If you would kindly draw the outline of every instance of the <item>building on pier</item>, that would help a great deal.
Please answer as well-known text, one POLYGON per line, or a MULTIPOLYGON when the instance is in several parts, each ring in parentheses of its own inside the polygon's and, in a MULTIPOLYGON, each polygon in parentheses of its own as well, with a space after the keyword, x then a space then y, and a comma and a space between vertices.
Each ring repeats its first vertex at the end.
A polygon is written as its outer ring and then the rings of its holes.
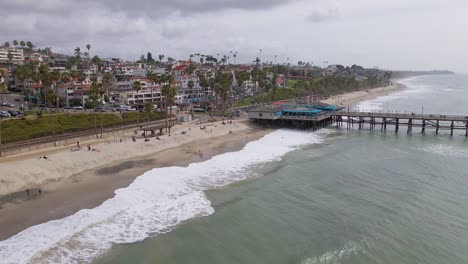
POLYGON ((294 105, 288 104, 282 104, 269 107, 259 108, 248 111, 248 115, 250 119, 259 124, 274 127, 284 127, 306 129, 312 129, 314 130, 322 128, 332 124, 332 113, 340 109, 337 106, 320 104, 321 105, 316 105, 298 104, 294 105))

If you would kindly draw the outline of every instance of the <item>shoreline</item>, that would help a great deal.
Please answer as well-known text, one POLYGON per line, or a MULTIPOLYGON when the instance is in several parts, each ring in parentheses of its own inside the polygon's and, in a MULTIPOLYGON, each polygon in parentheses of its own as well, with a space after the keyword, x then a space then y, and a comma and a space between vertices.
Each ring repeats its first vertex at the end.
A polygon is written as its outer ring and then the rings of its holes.
MULTIPOLYGON (((8 177, 0 176, 0 183, 4 186, 0 190, 0 242, 32 226, 71 215, 83 209, 93 208, 114 196, 117 189, 124 188, 133 182, 137 177, 150 170, 156 168, 172 166, 187 166, 192 163, 202 162, 214 156, 229 152, 241 150, 248 142, 259 139, 274 130, 253 127, 244 120, 237 120, 232 124, 222 126, 220 122, 214 123, 213 127, 206 125, 210 132, 199 129, 199 125, 192 123, 174 127, 172 137, 165 135, 158 141, 144 142, 141 138, 136 144, 130 140, 120 143, 100 143, 94 146, 102 152, 89 152, 83 150, 77 153, 64 150, 49 149, 41 153, 19 155, 4 161, 0 160, 0 171, 13 174, 8 177), (50 154, 47 160, 34 158, 45 153, 50 154), (5 183, 17 180, 16 185, 5 188, 5 183), (28 198, 23 190, 28 188, 32 191, 28 198), (186 131, 189 135, 180 135, 182 131, 186 131), (39 195, 38 186, 40 187, 43 194, 39 195), (203 148, 202 157, 198 152, 203 148), (157 144, 164 145, 153 149, 157 144), (45 166, 45 162, 53 163, 45 166), (76 160, 80 165, 73 164, 76 160)), ((323 101, 330 104, 352 105, 364 101, 407 89, 407 87, 395 81, 391 86, 375 88, 367 91, 357 91, 333 97, 323 101)), ((82 142, 83 147, 89 142, 82 142)))
POLYGON ((322 101, 324 103, 343 106, 350 107, 364 101, 371 100, 383 96, 402 91, 409 89, 405 85, 399 82, 401 80, 393 80, 391 85, 384 87, 378 87, 371 89, 359 91, 356 91, 335 96, 322 101))
POLYGON ((80 210, 96 207, 114 196, 116 190, 127 187, 138 177, 155 168, 174 166, 186 167, 190 164, 204 161, 221 154, 241 150, 248 142, 259 139, 272 131, 247 126, 232 133, 190 142, 156 152, 123 160, 119 160, 99 166, 47 184, 43 186, 41 195, 36 194, 30 198, 3 204, 0 210, 1 217, 0 222, 0 242, 32 226, 72 215, 80 210), (198 154, 198 149, 203 149, 203 156, 198 154))

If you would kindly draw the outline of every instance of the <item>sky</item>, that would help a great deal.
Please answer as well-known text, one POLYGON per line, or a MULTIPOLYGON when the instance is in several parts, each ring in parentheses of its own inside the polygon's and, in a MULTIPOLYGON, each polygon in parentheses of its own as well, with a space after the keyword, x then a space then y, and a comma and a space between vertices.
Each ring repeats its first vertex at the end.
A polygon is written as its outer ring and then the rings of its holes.
POLYGON ((72 54, 75 46, 85 50, 86 43, 91 45, 90 54, 102 57, 118 57, 135 61, 141 55, 151 52, 155 58, 159 53, 178 59, 187 59, 191 53, 230 55, 230 51, 238 53, 237 62, 249 63, 259 56, 262 61, 285 62, 296 63, 300 60, 322 66, 329 64, 351 65, 355 64, 392 70, 423 70, 446 69, 468 73, 468 0, 132 0, 0 0, 0 42, 19 40, 31 41, 38 47, 51 47, 57 52, 72 54))

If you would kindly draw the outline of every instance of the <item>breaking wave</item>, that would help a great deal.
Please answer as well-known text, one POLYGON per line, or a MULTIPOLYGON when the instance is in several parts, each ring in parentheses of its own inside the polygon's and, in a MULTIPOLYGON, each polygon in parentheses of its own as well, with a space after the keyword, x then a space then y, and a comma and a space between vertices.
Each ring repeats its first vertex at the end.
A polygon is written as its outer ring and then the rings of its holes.
POLYGON ((215 212, 204 192, 206 190, 223 186, 249 177, 254 166, 281 159, 285 154, 307 144, 321 143, 322 137, 316 133, 286 130, 277 130, 256 141, 248 143, 242 150, 216 156, 204 162, 191 164, 187 167, 170 167, 154 169, 138 177, 130 186, 116 191, 114 197, 95 208, 82 210, 71 216, 31 227, 8 239, 0 242, 0 258, 2 263, 85 263, 90 262, 107 251, 115 244, 139 242, 150 236, 167 233, 178 224, 191 218, 206 216, 215 212))

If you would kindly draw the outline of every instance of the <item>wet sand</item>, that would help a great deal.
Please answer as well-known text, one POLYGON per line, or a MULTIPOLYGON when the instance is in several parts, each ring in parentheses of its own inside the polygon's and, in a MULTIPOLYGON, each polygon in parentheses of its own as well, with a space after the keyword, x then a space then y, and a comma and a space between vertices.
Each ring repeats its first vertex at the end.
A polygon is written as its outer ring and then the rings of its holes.
POLYGON ((250 141, 260 138, 273 130, 254 128, 247 128, 230 134, 207 139, 202 139, 173 148, 167 149, 154 154, 150 154, 112 163, 89 170, 84 171, 78 174, 49 183, 42 187, 42 192, 41 196, 35 190, 31 190, 29 199, 24 192, 18 193, 13 202, 2 204, 0 211, 0 240, 6 239, 31 226, 71 215, 82 209, 94 208, 106 200, 113 197, 116 189, 127 187, 137 177, 154 168, 172 166, 186 166, 191 163, 203 161, 220 154, 240 150, 250 141), (202 156, 197 152, 202 149, 202 156))

